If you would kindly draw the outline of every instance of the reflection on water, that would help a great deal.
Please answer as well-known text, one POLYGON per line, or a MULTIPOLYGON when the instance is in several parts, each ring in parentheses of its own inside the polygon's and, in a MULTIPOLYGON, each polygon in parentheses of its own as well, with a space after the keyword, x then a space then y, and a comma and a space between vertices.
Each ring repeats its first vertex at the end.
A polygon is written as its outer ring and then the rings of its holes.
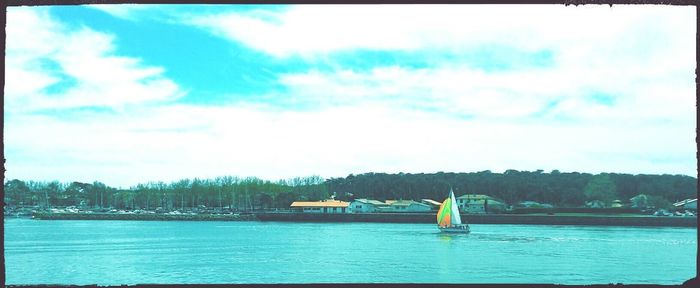
POLYGON ((445 233, 438 232, 436 233, 441 240, 448 242, 452 240, 453 239, 453 235, 445 233))
POLYGON ((645 283, 678 284, 695 276, 697 245, 696 228, 679 229, 626 227, 543 226, 527 225, 470 225, 472 232, 468 234, 452 234, 439 232, 434 224, 228 222, 88 221, 44 221, 23 219, 5 221, 6 282, 11 284, 57 283, 64 284, 207 283, 332 283, 343 282, 366 283, 557 283, 569 284, 610 283, 645 283))
POLYGON ((461 234, 463 233, 453 233, 435 232, 439 239, 446 242, 455 241, 460 241, 464 239, 469 237, 471 233, 461 234))

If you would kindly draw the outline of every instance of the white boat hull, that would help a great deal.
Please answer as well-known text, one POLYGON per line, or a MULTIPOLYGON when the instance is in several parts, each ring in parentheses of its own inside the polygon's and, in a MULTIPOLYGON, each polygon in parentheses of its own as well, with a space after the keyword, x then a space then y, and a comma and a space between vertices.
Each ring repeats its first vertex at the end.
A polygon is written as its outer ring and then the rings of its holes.
POLYGON ((468 224, 458 224, 460 225, 455 225, 447 227, 438 227, 442 233, 460 233, 465 234, 470 232, 470 229, 468 224))

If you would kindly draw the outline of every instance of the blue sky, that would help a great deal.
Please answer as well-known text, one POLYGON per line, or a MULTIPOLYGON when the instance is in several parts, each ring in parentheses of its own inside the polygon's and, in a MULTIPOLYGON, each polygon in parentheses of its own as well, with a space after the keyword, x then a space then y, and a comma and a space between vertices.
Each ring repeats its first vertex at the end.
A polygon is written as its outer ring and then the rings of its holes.
POLYGON ((70 181, 102 181, 110 185, 127 186, 148 181, 170 181, 183 178, 235 175, 278 179, 310 175, 337 177, 366 172, 504 171, 508 169, 696 175, 694 71, 695 55, 695 11, 687 7, 655 6, 610 6, 408 5, 84 5, 80 6, 8 7, 5 102, 5 136, 6 178, 70 181))

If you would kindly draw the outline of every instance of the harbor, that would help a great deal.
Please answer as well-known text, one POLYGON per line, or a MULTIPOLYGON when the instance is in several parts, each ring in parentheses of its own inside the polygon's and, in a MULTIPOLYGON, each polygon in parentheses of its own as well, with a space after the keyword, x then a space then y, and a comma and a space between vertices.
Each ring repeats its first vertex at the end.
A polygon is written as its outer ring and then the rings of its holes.
POLYGON ((31 217, 40 220, 123 220, 146 221, 253 221, 258 219, 251 213, 245 214, 174 214, 144 213, 140 214, 134 213, 68 213, 34 212, 31 217))
POLYGON ((152 209, 126 209, 77 207, 73 206, 48 208, 36 207, 5 207, 5 217, 21 216, 41 220, 122 220, 145 221, 230 221, 333 222, 419 223, 438 223, 443 227, 452 220, 463 219, 466 224, 512 224, 535 225, 579 225, 612 226, 669 227, 697 227, 696 200, 682 202, 673 213, 663 210, 652 210, 635 207, 612 207, 602 208, 580 207, 514 207, 507 207, 496 199, 485 195, 463 195, 456 198, 450 190, 449 209, 443 209, 439 202, 430 199, 412 200, 390 200, 382 201, 362 198, 345 201, 332 198, 315 201, 293 201, 286 210, 281 208, 246 210, 232 209, 228 207, 209 207, 203 206, 176 209, 159 207, 152 209), (444 218, 445 214, 443 210, 451 217, 444 218))
MULTIPOLYGON (((388 223, 435 223, 436 213, 358 213, 330 214, 266 211, 268 212, 260 212, 225 214, 190 214, 144 213, 140 214, 132 213, 64 213, 36 212, 31 215, 32 218, 42 220, 127 220, 150 221, 270 221, 297 222, 365 222, 388 223)), ((461 217, 469 224, 516 224, 539 225, 585 225, 608 226, 637 226, 660 227, 697 227, 697 217, 664 217, 645 215, 578 215, 502 214, 468 214, 462 213, 461 217)))

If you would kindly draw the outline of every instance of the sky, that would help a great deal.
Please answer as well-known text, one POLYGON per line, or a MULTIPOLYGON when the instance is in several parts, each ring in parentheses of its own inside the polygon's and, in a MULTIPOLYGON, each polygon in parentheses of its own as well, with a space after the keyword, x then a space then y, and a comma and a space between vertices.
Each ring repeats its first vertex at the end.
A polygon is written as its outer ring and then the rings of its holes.
POLYGON ((223 176, 256 177, 271 180, 317 175, 326 178, 365 173, 502 172, 509 169, 596 173, 673 174, 697 176, 696 143, 695 54, 696 14, 693 6, 633 5, 297 5, 106 5, 7 7, 3 135, 6 179, 100 182, 120 188, 148 182, 223 176))

